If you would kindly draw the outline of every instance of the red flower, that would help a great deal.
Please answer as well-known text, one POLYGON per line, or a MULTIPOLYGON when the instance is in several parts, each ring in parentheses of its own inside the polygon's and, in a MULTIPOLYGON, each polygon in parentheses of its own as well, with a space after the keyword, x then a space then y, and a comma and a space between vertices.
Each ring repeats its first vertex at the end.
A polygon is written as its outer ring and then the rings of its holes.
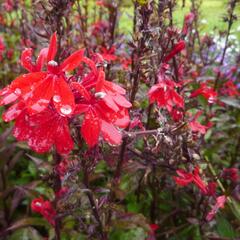
POLYGON ((156 238, 155 237, 155 233, 159 228, 160 227, 156 224, 151 224, 149 225, 151 230, 148 232, 148 236, 146 240, 155 240, 156 238))
POLYGON ((236 168, 225 168, 222 173, 221 176, 221 177, 225 179, 229 179, 234 182, 237 182, 239 180, 238 169, 236 168))
POLYGON ((170 113, 172 118, 175 122, 177 122, 183 119, 183 112, 182 111, 175 108, 174 107, 170 113))
POLYGON ((31 206, 32 211, 39 213, 47 220, 50 224, 55 225, 55 223, 56 211, 54 210, 52 205, 50 201, 45 201, 41 198, 37 198, 32 201, 31 206))
MULTIPOLYGON (((27 141, 28 145, 35 151, 39 153, 43 153, 49 151, 54 144, 58 153, 63 154, 68 154, 72 149, 74 145, 73 141, 70 134, 67 118, 58 114, 53 108, 50 106, 40 113, 33 115, 28 115, 25 109, 20 114, 16 119, 15 125, 13 131, 13 135, 20 141, 27 141)), ((12 113, 8 111, 5 115, 5 118, 12 113)))
POLYGON ((164 58, 163 62, 166 63, 176 55, 182 51, 184 48, 185 50, 185 42, 182 40, 180 41, 175 45, 170 53, 164 58))
POLYGON ((105 80, 105 75, 102 69, 97 70, 93 61, 84 59, 89 65, 92 71, 83 79, 81 83, 75 82, 71 84, 72 88, 76 90, 82 97, 79 101, 76 107, 75 114, 85 114, 81 129, 82 136, 90 147, 93 147, 98 141, 100 135, 109 143, 113 145, 117 145, 121 143, 121 135, 119 131, 116 127, 124 128, 128 125, 130 120, 127 109, 131 107, 131 103, 126 100, 124 96, 126 92, 125 90, 116 84, 105 80), (91 92, 90 89, 94 89, 94 92, 91 92))
POLYGON ((0 95, 3 96, 0 104, 7 104, 12 102, 19 98, 23 100, 30 114, 36 114, 46 109, 52 98, 55 107, 60 114, 64 115, 68 115, 72 114, 75 106, 74 97, 72 92, 68 85, 65 73, 66 71, 70 71, 77 67, 83 57, 83 50, 80 50, 74 53, 60 64, 60 67, 54 60, 57 50, 57 37, 55 32, 51 38, 51 39, 49 48, 46 55, 46 49, 42 49, 35 65, 30 61, 32 53, 30 49, 24 51, 21 58, 22 65, 32 73, 22 75, 14 80, 10 85, 2 91, 0 95), (47 61, 47 71, 40 72, 41 69, 46 59, 47 61))
POLYGON ((202 111, 198 111, 192 119, 191 121, 190 119, 189 125, 193 132, 198 132, 202 134, 205 134, 208 129, 212 126, 211 122, 210 121, 207 125, 203 125, 196 120, 200 117, 200 116, 202 113, 202 111))
POLYGON ((152 103, 156 101, 159 106, 165 108, 170 112, 171 112, 174 106, 176 106, 180 108, 183 108, 184 106, 184 102, 183 98, 178 94, 178 92, 174 89, 180 85, 178 84, 173 81, 169 79, 163 79, 165 80, 159 79, 159 83, 151 87, 151 88, 148 93, 149 99, 150 99, 150 103, 152 103))
POLYGON ((100 49, 100 53, 103 58, 105 61, 110 61, 108 62, 113 61, 114 61, 118 58, 117 57, 115 54, 115 50, 116 50, 114 46, 109 49, 104 48, 106 47, 101 47, 100 49))
POLYGON ((206 219, 207 221, 211 221, 213 219, 220 208, 224 208, 225 203, 227 199, 228 198, 224 195, 221 195, 223 196, 219 196, 216 200, 216 203, 215 204, 209 213, 207 214, 206 219))
POLYGON ((192 92, 190 96, 191 98, 194 97, 199 96, 197 95, 201 95, 209 102, 207 103, 212 103, 216 102, 217 98, 217 92, 212 88, 206 85, 208 84, 204 83, 201 83, 200 86, 200 88, 192 92))
POLYGON ((184 19, 184 22, 182 30, 182 34, 185 35, 188 33, 189 28, 191 25, 195 17, 194 13, 191 12, 187 14, 184 19))
POLYGON ((240 93, 237 87, 233 82, 233 81, 230 80, 226 82, 220 90, 220 91, 222 95, 231 96, 239 96, 240 94, 240 93))
POLYGON ((122 66, 124 70, 128 70, 130 65, 132 64, 132 59, 130 58, 125 57, 127 58, 121 58, 120 61, 122 66))
POLYGON ((191 183, 193 183, 200 189, 202 193, 206 194, 208 193, 207 189, 207 185, 204 183, 199 174, 199 167, 195 167, 193 173, 189 173, 184 170, 180 169, 179 169, 176 171, 179 177, 173 177, 176 183, 177 184, 181 186, 185 186, 191 183))

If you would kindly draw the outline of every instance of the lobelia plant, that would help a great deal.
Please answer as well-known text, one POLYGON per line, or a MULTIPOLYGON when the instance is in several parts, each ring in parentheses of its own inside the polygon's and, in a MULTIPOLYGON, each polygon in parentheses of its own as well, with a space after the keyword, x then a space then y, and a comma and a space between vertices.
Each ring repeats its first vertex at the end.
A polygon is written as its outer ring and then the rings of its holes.
MULTIPOLYGON (((223 163, 219 161, 211 150, 215 139, 220 143, 231 129, 224 129, 224 115, 229 113, 231 122, 235 124, 239 115, 231 106, 239 108, 237 83, 239 62, 229 71, 223 73, 220 69, 224 64, 237 1, 229 0, 228 23, 225 45, 221 52, 220 61, 215 64, 216 56, 210 53, 214 43, 210 36, 201 37, 199 29, 199 16, 200 1, 191 0, 192 10, 185 16, 182 28, 175 27, 173 20, 175 1, 134 1, 131 5, 133 12, 132 38, 125 39, 124 35, 119 32, 118 20, 121 12, 129 3, 118 1, 81 1, 53 0, 45 5, 43 1, 20 2, 5 1, 4 7, 11 14, 17 6, 21 6, 21 14, 17 15, 19 22, 10 22, 14 32, 21 28, 21 44, 27 47, 19 55, 21 65, 27 72, 19 75, 0 91, 0 105, 4 108, 2 119, 6 122, 14 121, 12 133, 19 143, 13 143, 14 147, 21 148, 21 157, 25 153, 36 164, 35 182, 29 186, 17 187, 20 193, 24 192, 32 202, 24 202, 28 218, 15 217, 12 210, 20 206, 23 197, 13 198, 13 208, 3 203, 4 226, 1 230, 0 236, 4 238, 11 236, 18 228, 25 228, 36 237, 52 239, 149 239, 186 239, 195 237, 215 239, 216 235, 222 237, 236 237, 240 229, 232 230, 240 218, 239 202, 239 176, 237 166, 239 140, 232 152, 232 159, 223 163), (223 234, 219 228, 223 221, 220 212, 224 207, 231 221, 224 220, 229 232, 223 234), (42 38, 48 39, 50 35, 49 47, 43 47, 34 61, 34 52, 40 45, 42 38), (35 20, 30 17, 31 13, 39 15, 35 20), (43 221, 33 216, 42 215, 43 221), (210 134, 215 131, 216 137, 210 134), (81 50, 73 51, 76 47, 81 50)), ((1 170, 2 184, 0 186, 4 199, 8 200, 7 180, 12 160, 6 160, 6 169, 1 170)), ((7 44, 0 37, 0 57, 7 52, 7 44)), ((228 155, 216 150, 223 159, 228 155)), ((6 140, 9 130, 0 139, 6 140)), ((12 29, 4 22, 8 33, 12 29)))

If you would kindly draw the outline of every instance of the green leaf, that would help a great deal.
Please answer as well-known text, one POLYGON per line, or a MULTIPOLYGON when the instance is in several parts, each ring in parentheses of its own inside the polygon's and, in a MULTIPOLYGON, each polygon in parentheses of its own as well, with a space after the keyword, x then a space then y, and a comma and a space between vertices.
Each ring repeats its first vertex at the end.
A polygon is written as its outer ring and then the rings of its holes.
POLYGON ((46 221, 41 218, 34 218, 28 217, 30 218, 24 218, 17 221, 10 226, 10 227, 5 230, 6 232, 15 230, 21 228, 23 228, 29 226, 46 226, 48 225, 46 221))
POLYGON ((236 234, 232 226, 227 219, 222 216, 218 216, 220 217, 217 217, 217 221, 216 230, 218 233, 220 237, 236 238, 236 234))

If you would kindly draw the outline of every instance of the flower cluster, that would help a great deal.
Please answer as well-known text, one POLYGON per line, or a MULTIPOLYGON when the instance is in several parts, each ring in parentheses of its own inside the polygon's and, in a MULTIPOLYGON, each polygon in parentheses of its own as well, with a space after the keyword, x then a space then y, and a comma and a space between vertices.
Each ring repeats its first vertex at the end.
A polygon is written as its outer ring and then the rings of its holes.
POLYGON ((55 222, 56 212, 53 207, 50 201, 45 201, 41 198, 35 198, 31 203, 31 207, 32 211, 39 213, 47 220, 50 224, 55 225, 55 222))
POLYGON ((22 52, 21 59, 21 64, 29 73, 17 77, 11 84, 0 91, 0 105, 5 105, 14 103, 3 115, 3 119, 8 122, 15 119, 15 125, 13 131, 14 136, 20 141, 27 141, 29 146, 35 151, 40 153, 49 151, 53 145, 60 154, 67 154, 73 149, 74 145, 70 132, 70 126, 71 120, 81 114, 84 115, 81 127, 81 132, 82 136, 89 146, 92 147, 97 144, 100 135, 110 144, 120 144, 121 140, 121 134, 118 128, 125 128, 129 123, 128 109, 131 105, 124 96, 126 91, 116 84, 106 80, 103 65, 104 58, 99 54, 93 57, 94 61, 84 56, 84 49, 78 50, 71 55, 60 64, 55 60, 57 53, 57 36, 55 32, 51 38, 49 47, 41 50, 35 64, 32 60, 33 49, 26 49, 22 52), (79 68, 81 72, 79 77, 70 74, 74 69, 79 68), (88 70, 84 71, 80 65, 88 66, 88 70))

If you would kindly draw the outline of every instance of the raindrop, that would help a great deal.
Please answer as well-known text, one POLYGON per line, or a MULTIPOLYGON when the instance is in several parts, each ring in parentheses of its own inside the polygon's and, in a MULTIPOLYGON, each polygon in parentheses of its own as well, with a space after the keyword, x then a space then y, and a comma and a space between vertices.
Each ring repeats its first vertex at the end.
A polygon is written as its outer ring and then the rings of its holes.
POLYGON ((106 93, 102 92, 96 92, 95 95, 96 98, 100 98, 101 99, 105 97, 106 95, 106 93))
POLYGON ((58 64, 56 61, 52 60, 48 62, 48 65, 51 66, 55 67, 59 65, 58 64))
POLYGON ((63 105, 60 109, 61 113, 65 115, 68 115, 72 113, 72 109, 71 106, 67 105, 63 105))
POLYGON ((21 93, 21 89, 17 88, 16 88, 14 92, 16 95, 20 95, 21 93))
POLYGON ((211 104, 215 102, 215 98, 213 97, 209 97, 208 102, 209 103, 211 104))
POLYGON ((58 95, 54 95, 53 97, 53 101, 57 103, 59 103, 61 101, 61 97, 58 95))
POLYGON ((35 202, 37 203, 34 205, 41 207, 43 205, 39 202, 35 202))

